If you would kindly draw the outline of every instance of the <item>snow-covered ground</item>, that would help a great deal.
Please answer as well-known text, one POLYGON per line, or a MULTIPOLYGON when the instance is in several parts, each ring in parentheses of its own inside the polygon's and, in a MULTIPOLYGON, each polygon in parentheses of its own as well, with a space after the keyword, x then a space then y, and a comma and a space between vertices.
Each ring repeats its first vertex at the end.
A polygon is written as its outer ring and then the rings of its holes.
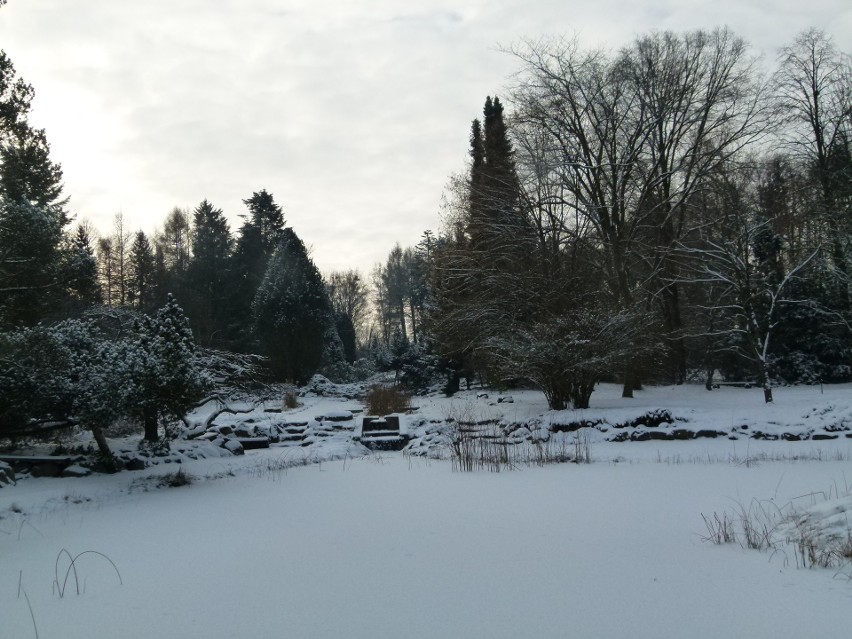
MULTIPOLYGON (((455 398, 416 398, 417 414, 405 419, 413 432, 421 421, 463 415, 508 421, 564 424, 581 418, 601 421, 590 446, 593 463, 524 467, 508 472, 453 472, 450 461, 393 452, 368 453, 345 434, 321 438, 313 445, 250 450, 243 456, 185 460, 139 471, 66 479, 26 478, 0 490, 0 639, 52 638, 417 637, 829 638, 848 638, 852 624, 852 586, 848 571, 833 569, 798 570, 795 548, 779 539, 776 552, 756 552, 733 544, 717 546, 701 540, 709 534, 701 517, 759 503, 765 508, 797 509, 843 533, 852 480, 852 441, 842 428, 852 428, 852 386, 775 389, 776 405, 763 406, 761 390, 723 389, 709 393, 698 387, 648 389, 625 401, 613 386, 595 392, 589 411, 549 413, 540 393, 512 391, 512 404, 464 392, 455 398), (607 441, 616 424, 653 409, 666 409, 686 423, 726 431, 727 436, 679 441, 607 441), (768 433, 835 433, 837 439, 796 441, 753 439, 743 433, 759 428, 768 433), (188 487, 158 487, 157 477, 180 468, 195 478, 188 487), (64 551, 82 554, 76 563, 80 594, 64 551)), ((358 401, 329 397, 305 397, 299 419, 359 408, 358 401)))

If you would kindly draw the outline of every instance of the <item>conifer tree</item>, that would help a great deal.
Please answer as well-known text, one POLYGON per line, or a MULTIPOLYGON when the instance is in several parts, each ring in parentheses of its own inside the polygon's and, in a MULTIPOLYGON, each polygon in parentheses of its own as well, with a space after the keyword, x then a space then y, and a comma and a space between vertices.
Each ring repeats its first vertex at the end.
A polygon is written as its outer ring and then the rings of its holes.
POLYGON ((264 189, 260 191, 253 193, 251 197, 243 201, 249 210, 251 224, 258 229, 261 243, 264 252, 268 257, 274 251, 278 243, 278 239, 284 227, 284 220, 282 208, 274 201, 274 197, 264 189))
POLYGON ((140 420, 143 424, 145 441, 155 441, 159 440, 159 424, 161 418, 179 418, 184 414, 203 389, 206 382, 197 365, 193 354, 195 349, 192 333, 185 316, 173 296, 169 294, 165 305, 159 310, 154 318, 145 315, 136 327, 137 340, 127 346, 127 352, 123 359, 127 362, 128 368, 122 399, 129 415, 140 420))
POLYGON ((284 229, 284 219, 281 207, 275 203, 273 196, 264 189, 243 200, 250 211, 239 231, 232 259, 231 275, 233 279, 228 332, 229 336, 236 347, 246 349, 251 341, 251 330, 248 311, 264 278, 270 258, 284 229))
POLYGON ((133 242, 130 248, 128 270, 129 274, 128 303, 143 311, 149 309, 153 300, 154 288, 154 278, 155 264, 153 251, 149 240, 144 232, 140 230, 135 234, 133 242))
POLYGON ((90 227, 86 224, 78 224, 71 241, 71 245, 67 260, 68 284, 72 299, 72 306, 79 309, 100 303, 102 299, 100 284, 98 280, 98 267, 94 252, 90 227))
POLYGON ((0 198, 0 324, 6 327, 29 326, 36 324, 52 307, 63 291, 60 269, 62 258, 60 247, 62 240, 62 228, 56 216, 50 212, 27 201, 16 201, 0 198))
POLYGON ((61 168, 49 159, 49 150, 44 131, 31 128, 27 119, 34 93, 32 87, 16 76, 15 68, 4 52, 0 51, 0 323, 15 326, 35 324, 47 313, 63 308, 67 301, 68 285, 64 261, 68 258, 63 232, 68 220, 64 207, 66 200, 62 199, 61 168))
POLYGON ((460 233, 443 247, 436 258, 437 272, 433 282, 434 302, 431 325, 437 339, 439 352, 458 366, 468 368, 475 359, 479 367, 488 368, 491 356, 486 353, 485 344, 499 342, 499 335, 506 334, 512 325, 529 317, 527 286, 523 281, 529 270, 530 257, 533 252, 534 236, 520 201, 520 187, 515 167, 514 152, 499 99, 487 97, 483 110, 484 127, 475 119, 471 129, 471 163, 463 227, 460 233))
POLYGON ((59 165, 52 162, 49 156, 50 150, 44 130, 28 130, 12 136, 10 140, 0 146, 0 194, 13 201, 26 201, 55 212, 64 225, 67 220, 62 210, 68 199, 62 197, 62 171, 59 165))
POLYGON ((324 354, 328 360, 327 348, 337 335, 329 299, 321 277, 301 240, 291 228, 282 231, 278 247, 270 260, 265 276, 256 294, 252 308, 257 337, 264 353, 270 358, 272 368, 281 379, 303 384, 324 364, 324 354))
POLYGON ((205 198, 193 212, 192 253, 187 271, 188 310, 191 324, 199 342, 203 344, 220 343, 224 342, 225 317, 231 293, 229 289, 229 272, 232 241, 228 224, 221 209, 215 207, 205 198))

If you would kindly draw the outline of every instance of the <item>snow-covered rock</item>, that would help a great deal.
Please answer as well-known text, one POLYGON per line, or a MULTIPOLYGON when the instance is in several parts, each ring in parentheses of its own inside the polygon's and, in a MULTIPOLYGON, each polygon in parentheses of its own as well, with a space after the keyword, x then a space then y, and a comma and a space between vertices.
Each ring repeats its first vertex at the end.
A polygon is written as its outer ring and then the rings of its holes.
POLYGON ((6 485, 15 484, 15 474, 13 468, 9 464, 4 462, 0 462, 0 487, 6 485))
POLYGON ((61 474, 62 477, 84 477, 90 475, 92 471, 88 468, 82 466, 78 464, 74 464, 64 469, 61 474))

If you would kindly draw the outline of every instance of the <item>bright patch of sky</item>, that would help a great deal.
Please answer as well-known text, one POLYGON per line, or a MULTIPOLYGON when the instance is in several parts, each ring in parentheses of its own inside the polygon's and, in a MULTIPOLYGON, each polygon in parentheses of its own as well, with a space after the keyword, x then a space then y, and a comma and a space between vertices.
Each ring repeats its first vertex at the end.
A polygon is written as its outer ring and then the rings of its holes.
POLYGON ((851 50, 852 7, 847 0, 780 1, 758 0, 665 0, 646 2, 555 0, 373 0, 358 2, 323 0, 150 0, 140 3, 93 0, 12 0, 0 10, 0 43, 23 78, 37 90, 31 121, 47 130, 54 159, 62 165, 73 212, 108 233, 115 213, 121 211, 131 227, 151 232, 175 205, 192 209, 205 197, 224 210, 235 231, 245 210, 241 200, 265 187, 284 208, 287 222, 311 248, 321 271, 357 267, 366 272, 398 242, 412 246, 426 229, 438 229, 441 194, 451 174, 465 170, 470 120, 479 116, 486 95, 502 94, 517 64, 498 48, 526 37, 578 33, 584 43, 618 48, 637 34, 653 29, 731 28, 771 62, 779 48, 810 25, 826 30, 842 50, 851 50))

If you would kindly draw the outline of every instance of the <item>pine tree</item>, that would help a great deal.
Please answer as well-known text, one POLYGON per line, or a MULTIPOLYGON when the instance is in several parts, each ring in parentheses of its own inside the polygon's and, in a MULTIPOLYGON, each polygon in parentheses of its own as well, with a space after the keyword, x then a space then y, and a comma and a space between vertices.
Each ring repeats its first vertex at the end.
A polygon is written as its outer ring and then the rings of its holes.
POLYGON ((54 306, 63 289, 60 268, 62 261, 60 246, 63 238, 61 225, 55 215, 27 201, 14 201, 0 198, 0 325, 7 327, 35 325, 54 306))
POLYGON ((144 232, 140 230, 135 234, 133 242, 130 248, 128 259, 128 273, 129 277, 127 297, 128 303, 140 310, 145 311, 150 308, 152 302, 154 290, 154 278, 155 264, 153 251, 149 240, 144 232))
POLYGON ((62 221, 66 222, 62 209, 67 202, 67 198, 62 198, 62 171, 59 165, 52 162, 49 156, 50 150, 44 131, 29 129, 23 133, 13 136, 10 141, 0 146, 0 194, 13 201, 29 201, 35 205, 56 211, 62 221))
POLYGON ((32 87, 16 76, 15 68, 4 52, 0 51, 0 323, 8 325, 31 325, 42 319, 46 313, 63 309, 68 301, 68 286, 65 269, 67 255, 63 232, 68 220, 64 207, 66 200, 62 199, 61 168, 49 159, 49 149, 44 131, 31 128, 27 120, 33 95, 32 87))
POLYGON ((247 313, 264 278, 270 258, 283 231, 284 220, 281 207, 276 204, 272 195, 265 190, 261 190, 242 202, 249 208, 249 213, 240 229, 232 257, 231 274, 233 279, 229 319, 228 334, 236 347, 245 349, 249 347, 252 340, 250 322, 246 321, 247 313))
POLYGON ((200 344, 210 344, 216 341, 224 343, 225 316, 231 293, 229 289, 229 272, 232 241, 227 221, 221 209, 216 208, 205 198, 193 212, 192 253, 187 271, 187 286, 189 297, 187 306, 192 326, 200 344))
POLYGON ((4 51, 0 50, 0 143, 5 143, 12 135, 25 133, 28 128, 27 119, 34 94, 33 88, 22 79, 18 77, 13 64, 4 51))
POLYGON ((255 193, 249 198, 243 201, 249 210, 251 223, 259 230, 261 244, 264 252, 268 257, 275 250, 280 235, 284 227, 284 220, 282 208, 276 204, 272 195, 264 189, 255 193))
POLYGON ((326 352, 329 340, 336 336, 331 306, 321 277, 301 240, 291 228, 282 231, 278 247, 270 260, 265 276, 256 294, 252 308, 257 337, 265 354, 269 356, 272 368, 281 379, 303 384, 324 364, 323 358, 330 359, 326 352))
POLYGON ((78 224, 74 233, 68 255, 66 268, 68 284, 72 299, 72 307, 80 309, 100 303, 102 299, 101 287, 98 278, 98 265, 94 253, 90 228, 85 224, 78 224))

